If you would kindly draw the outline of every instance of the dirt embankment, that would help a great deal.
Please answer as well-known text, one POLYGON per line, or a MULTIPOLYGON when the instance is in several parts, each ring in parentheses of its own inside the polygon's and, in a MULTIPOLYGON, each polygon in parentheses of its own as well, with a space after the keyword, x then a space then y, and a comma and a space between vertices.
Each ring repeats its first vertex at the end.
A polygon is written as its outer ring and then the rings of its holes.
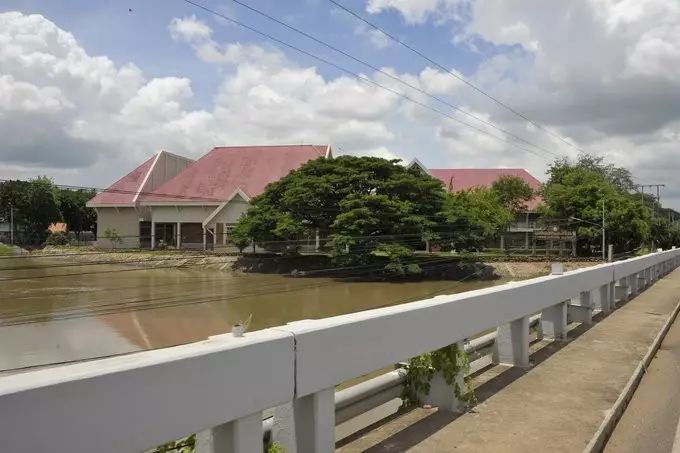
MULTIPOLYGON (((518 279, 527 279, 550 274, 551 270, 551 264, 556 261, 534 261, 530 262, 508 261, 489 262, 485 264, 493 268, 496 275, 503 278, 518 279)), ((569 261, 564 263, 564 270, 566 271, 593 266, 599 263, 594 261, 569 261)))
POLYGON ((23 256, 49 257, 74 263, 91 264, 109 264, 113 265, 119 264, 149 268, 149 267, 166 268, 209 268, 221 270, 231 270, 233 265, 237 258, 234 254, 223 254, 200 251, 179 251, 169 250, 163 251, 133 250, 105 250, 93 248, 48 247, 31 252, 23 256))
MULTIPOLYGON (((290 274, 309 277, 318 276, 352 276, 351 274, 343 275, 343 270, 332 263, 329 257, 322 255, 281 256, 275 255, 249 255, 241 256, 231 253, 223 253, 198 250, 194 251, 159 250, 155 251, 133 250, 105 250, 88 247, 48 247, 44 249, 30 252, 24 256, 51 256, 57 259, 86 264, 120 264, 143 267, 174 268, 203 268, 254 273, 281 274, 290 274)), ((476 274, 477 278, 494 278, 525 279, 550 274, 551 261, 537 261, 535 257, 530 261, 519 261, 515 256, 508 260, 481 260, 477 262, 467 260, 453 261, 423 259, 421 266, 425 273, 425 278, 446 279, 454 280, 476 274)), ((596 261, 565 261, 565 271, 595 265, 596 261)), ((355 273, 364 274, 359 268, 355 273)))

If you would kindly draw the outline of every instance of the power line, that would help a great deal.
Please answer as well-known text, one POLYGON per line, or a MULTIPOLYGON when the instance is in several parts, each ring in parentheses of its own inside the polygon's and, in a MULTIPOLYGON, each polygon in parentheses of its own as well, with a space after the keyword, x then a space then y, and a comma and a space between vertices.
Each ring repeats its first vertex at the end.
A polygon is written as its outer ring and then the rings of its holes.
POLYGON ((437 67, 464 83, 471 88, 517 116, 523 119, 531 124, 579 151, 583 153, 583 150, 567 140, 560 135, 548 129, 548 128, 533 120, 487 92, 460 75, 452 71, 417 49, 393 35, 384 29, 373 23, 364 17, 335 0, 328 0, 333 4, 384 35, 395 42, 406 48, 437 67))
POLYGON ((281 45, 321 62, 366 83, 374 85, 384 90, 394 94, 403 99, 454 121, 483 134, 505 143, 507 143, 519 149, 533 154, 547 161, 544 156, 530 149, 521 146, 502 137, 500 137, 464 121, 438 109, 419 101, 397 90, 388 87, 341 66, 333 62, 273 36, 269 34, 202 5, 191 0, 183 0, 187 3, 255 33, 281 45))
POLYGON ((557 157, 558 155, 546 149, 508 131, 496 125, 492 122, 484 119, 448 102, 440 97, 432 94, 380 68, 345 51, 331 44, 300 29, 278 19, 254 7, 239 0, 230 0, 233 2, 255 13, 289 29, 311 40, 366 66, 379 73, 409 88, 427 96, 461 113, 487 125, 514 138, 519 141, 524 143, 557 157))

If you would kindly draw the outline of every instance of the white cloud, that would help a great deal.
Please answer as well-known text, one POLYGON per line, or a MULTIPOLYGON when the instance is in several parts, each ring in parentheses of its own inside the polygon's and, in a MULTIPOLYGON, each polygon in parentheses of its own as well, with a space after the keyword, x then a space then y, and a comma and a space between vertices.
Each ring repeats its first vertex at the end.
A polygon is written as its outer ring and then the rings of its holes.
POLYGON ((394 43, 385 34, 378 30, 370 27, 363 23, 361 23, 355 28, 354 33, 361 38, 366 39, 374 48, 379 49, 384 49, 391 46, 394 43))
POLYGON ((385 10, 392 9, 400 12, 407 23, 416 24, 421 24, 431 17, 442 20, 453 18, 458 16, 458 8, 467 0, 369 0, 366 7, 367 12, 374 14, 379 13, 385 10))
POLYGON ((210 39, 212 32, 209 26, 197 19, 195 15, 192 15, 184 18, 174 18, 168 27, 171 32, 172 37, 177 40, 192 41, 201 41, 210 39))

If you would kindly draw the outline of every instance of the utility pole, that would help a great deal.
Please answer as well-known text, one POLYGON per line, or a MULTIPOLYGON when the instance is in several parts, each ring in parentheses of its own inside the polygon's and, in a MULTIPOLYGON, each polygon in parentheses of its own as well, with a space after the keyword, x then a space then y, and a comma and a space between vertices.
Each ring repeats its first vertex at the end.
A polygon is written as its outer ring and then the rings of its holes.
POLYGON ((602 257, 603 261, 606 261, 606 253, 605 222, 605 201, 603 198, 602 203, 602 257))
POLYGON ((14 220, 13 209, 13 205, 10 205, 10 244, 14 246, 14 220))
POLYGON ((660 189, 661 187, 665 187, 665 184, 638 184, 640 185, 635 185, 636 190, 638 187, 640 190, 642 203, 644 204, 644 189, 647 187, 651 188, 650 189, 650 195, 653 188, 656 188, 657 196, 656 194, 657 201, 660 205, 660 189))

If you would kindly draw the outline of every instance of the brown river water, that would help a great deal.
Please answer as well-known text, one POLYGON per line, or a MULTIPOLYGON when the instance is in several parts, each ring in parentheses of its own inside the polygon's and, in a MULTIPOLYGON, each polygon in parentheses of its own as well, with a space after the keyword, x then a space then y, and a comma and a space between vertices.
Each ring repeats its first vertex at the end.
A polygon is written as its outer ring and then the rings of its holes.
POLYGON ((351 282, 326 278, 295 278, 279 275, 239 273, 206 269, 156 269, 106 264, 73 264, 56 258, 18 258, 0 258, 0 372, 113 355, 176 345, 205 339, 211 335, 229 332, 233 324, 252 316, 251 331, 302 319, 321 318, 403 303, 442 294, 456 293, 498 284, 503 280, 488 281, 358 282, 351 282))

